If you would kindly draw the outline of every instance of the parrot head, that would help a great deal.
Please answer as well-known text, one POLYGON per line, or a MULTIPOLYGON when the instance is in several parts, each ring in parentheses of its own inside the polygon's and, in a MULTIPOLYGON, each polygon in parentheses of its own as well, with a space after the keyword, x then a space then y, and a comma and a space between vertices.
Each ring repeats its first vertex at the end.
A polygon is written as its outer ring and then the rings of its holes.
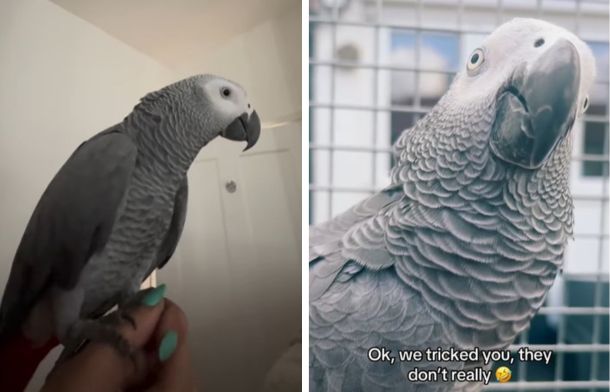
POLYGON ((213 107, 215 116, 219 124, 220 136, 236 141, 247 141, 244 152, 255 145, 260 135, 261 125, 259 117, 256 111, 252 109, 245 90, 239 85, 223 78, 211 75, 200 75, 195 77, 197 80, 196 87, 201 89, 205 97, 206 102, 213 107))
POLYGON ((244 152, 255 145, 260 135, 261 129, 261 123, 257 112, 252 108, 245 90, 236 83, 218 76, 206 74, 192 76, 175 83, 157 92, 148 95, 154 98, 147 101, 153 101, 156 94, 170 98, 166 102, 181 114, 180 120, 185 122, 183 128, 188 128, 201 147, 219 135, 230 140, 247 142, 244 152))
POLYGON ((526 169, 538 169, 546 162, 560 142, 569 134, 576 117, 582 115, 588 106, 588 92, 595 77, 595 59, 586 44, 567 30, 540 20, 518 18, 502 25, 483 41, 481 46, 473 51, 466 61, 466 70, 457 76, 450 90, 459 91, 459 99, 465 103, 485 100, 494 104, 494 118, 489 137, 490 148, 494 155, 504 161, 526 169))

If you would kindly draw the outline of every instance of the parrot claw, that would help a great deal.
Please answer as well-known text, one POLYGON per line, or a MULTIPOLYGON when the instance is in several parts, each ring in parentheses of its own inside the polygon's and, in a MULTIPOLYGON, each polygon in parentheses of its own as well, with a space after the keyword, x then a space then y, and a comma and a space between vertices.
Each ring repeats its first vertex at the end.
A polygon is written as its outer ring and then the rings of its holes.
POLYGON ((133 328, 134 330, 138 328, 134 319, 127 311, 128 308, 119 308, 118 310, 107 315, 99 320, 109 325, 116 326, 125 322, 129 323, 133 328))
POLYGON ((65 347, 60 356, 57 362, 58 364, 72 357, 82 350, 87 344, 91 342, 108 344, 114 348, 121 356, 130 358, 137 368, 137 359, 135 352, 128 341, 104 318, 100 320, 79 320, 71 329, 65 347))
POLYGON ((119 311, 119 317, 123 320, 128 322, 133 328, 135 330, 138 328, 134 319, 130 314, 119 311))
POLYGON ((117 311, 110 314, 106 317, 110 316, 119 323, 125 321, 127 321, 134 329, 138 329, 136 323, 132 316, 130 315, 130 311, 137 308, 141 306, 145 297, 152 291, 155 290, 155 287, 151 287, 136 292, 129 296, 124 300, 119 302, 118 309, 117 311))
POLYGON ((118 309, 98 319, 86 319, 77 321, 70 329, 66 337, 62 342, 64 345, 64 349, 56 363, 56 366, 71 358, 78 353, 90 342, 105 343, 115 348, 122 357, 129 358, 132 362, 137 370, 139 366, 139 352, 133 349, 129 343, 116 329, 117 326, 126 322, 130 324, 135 330, 137 326, 135 319, 131 316, 130 311, 142 305, 144 297, 155 288, 149 288, 135 293, 135 294, 124 297, 124 300, 119 302, 118 309))

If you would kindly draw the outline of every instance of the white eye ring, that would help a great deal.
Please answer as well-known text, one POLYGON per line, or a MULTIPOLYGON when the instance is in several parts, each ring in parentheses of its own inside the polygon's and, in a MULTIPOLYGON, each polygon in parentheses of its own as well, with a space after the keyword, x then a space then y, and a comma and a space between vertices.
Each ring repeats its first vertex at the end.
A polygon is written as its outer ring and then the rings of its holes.
POLYGON ((589 107, 590 103, 589 98, 590 97, 586 96, 584 101, 583 103, 583 107, 582 111, 583 113, 586 112, 589 107))
POLYGON ((473 71, 479 68, 484 61, 484 53, 482 49, 478 48, 473 51, 467 62, 467 70, 469 71, 473 71))

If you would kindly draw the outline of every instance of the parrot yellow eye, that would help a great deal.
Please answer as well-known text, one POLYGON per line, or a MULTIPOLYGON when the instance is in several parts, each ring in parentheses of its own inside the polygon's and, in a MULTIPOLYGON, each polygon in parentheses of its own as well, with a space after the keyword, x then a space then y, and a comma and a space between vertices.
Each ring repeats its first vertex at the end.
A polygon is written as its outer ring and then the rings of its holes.
POLYGON ((586 112, 589 107, 589 97, 587 97, 589 96, 585 97, 585 99, 583 103, 583 109, 582 111, 583 113, 586 112))
POLYGON ((467 70, 469 71, 473 71, 479 68, 484 61, 484 54, 483 50, 479 48, 474 51, 471 55, 467 63, 467 70))
POLYGON ((231 93, 231 90, 229 88, 225 87, 224 87, 222 88, 221 89, 221 95, 226 98, 230 97, 231 93))

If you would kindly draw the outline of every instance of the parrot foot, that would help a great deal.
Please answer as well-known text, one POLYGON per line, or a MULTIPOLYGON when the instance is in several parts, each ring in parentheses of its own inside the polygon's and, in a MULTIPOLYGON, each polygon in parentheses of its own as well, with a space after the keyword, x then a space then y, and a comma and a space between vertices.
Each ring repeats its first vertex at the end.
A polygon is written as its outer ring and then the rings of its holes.
POLYGON ((114 348, 120 355, 131 359, 135 366, 137 366, 136 353, 127 340, 106 320, 101 319, 99 320, 80 320, 71 327, 68 336, 64 345, 65 347, 60 356, 58 363, 68 359, 80 352, 89 342, 102 343, 107 344, 114 348))
MULTIPOLYGON (((129 323, 135 330, 137 327, 135 320, 130 315, 131 311, 139 307, 146 302, 147 295, 158 288, 154 287, 150 287, 143 290, 138 291, 134 293, 121 302, 119 302, 117 311, 109 315, 115 322, 120 323, 125 321, 129 323)), ((164 293, 165 289, 163 288, 161 292, 164 293)))
POLYGON ((137 329, 135 321, 128 311, 129 309, 119 307, 121 308, 108 314, 99 320, 109 325, 116 326, 121 324, 125 322, 131 325, 135 331, 137 329))

